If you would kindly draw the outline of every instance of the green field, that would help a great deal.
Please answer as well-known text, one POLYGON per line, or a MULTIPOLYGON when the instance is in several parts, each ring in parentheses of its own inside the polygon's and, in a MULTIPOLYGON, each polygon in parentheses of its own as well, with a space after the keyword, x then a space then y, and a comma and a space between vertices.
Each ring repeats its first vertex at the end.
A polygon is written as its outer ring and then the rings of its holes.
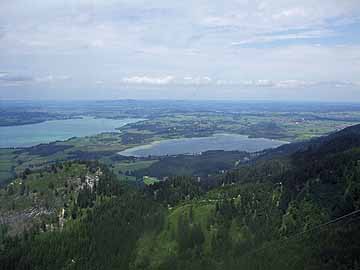
POLYGON ((291 142, 306 140, 333 132, 355 124, 358 118, 360 122, 360 112, 353 111, 317 113, 313 112, 260 112, 227 113, 211 112, 189 112, 183 113, 171 112, 142 121, 136 123, 132 123, 120 128, 120 133, 106 133, 88 137, 73 138, 66 141, 37 146, 21 150, 0 149, 0 183, 9 180, 15 175, 19 175, 26 169, 36 170, 58 162, 69 160, 97 160, 110 166, 122 181, 133 181, 138 178, 133 175, 136 171, 145 169, 154 164, 157 160, 142 160, 130 158, 119 158, 117 153, 129 148, 161 140, 172 138, 197 137, 208 136, 218 133, 231 133, 248 135, 252 137, 261 137, 282 140, 291 142))
POLYGON ((147 185, 152 185, 160 181, 159 179, 158 181, 158 179, 154 177, 144 176, 143 179, 144 184, 147 185))

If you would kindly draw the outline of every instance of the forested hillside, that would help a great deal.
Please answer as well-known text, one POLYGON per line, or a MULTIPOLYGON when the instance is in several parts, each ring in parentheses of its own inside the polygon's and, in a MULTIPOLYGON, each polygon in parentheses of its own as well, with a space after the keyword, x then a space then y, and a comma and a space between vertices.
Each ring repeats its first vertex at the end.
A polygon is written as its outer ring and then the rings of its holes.
MULTIPOLYGON (((210 186, 199 177, 185 176, 170 176, 167 181, 160 182, 141 189, 120 184, 115 175, 103 165, 92 162, 83 163, 79 162, 59 164, 45 171, 28 172, 8 185, 1 193, 3 223, 1 229, 0 265, 2 269, 251 269, 360 269, 360 154, 359 125, 300 146, 284 146, 297 151, 281 150, 240 166, 221 175, 210 186), (8 219, 32 207, 49 211, 31 218, 33 226, 12 226, 8 219), (16 203, 6 205, 6 201, 16 203)), ((176 164, 174 159, 170 165, 176 164)))

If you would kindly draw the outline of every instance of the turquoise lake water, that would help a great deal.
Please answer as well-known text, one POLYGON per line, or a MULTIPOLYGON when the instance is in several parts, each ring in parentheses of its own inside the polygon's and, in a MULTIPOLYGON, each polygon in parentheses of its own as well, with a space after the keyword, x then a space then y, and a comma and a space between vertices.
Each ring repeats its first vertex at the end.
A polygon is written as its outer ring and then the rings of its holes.
POLYGON ((169 140, 158 141, 151 144, 140 146, 128 149, 119 153, 119 155, 140 157, 155 156, 186 154, 194 154, 210 150, 222 150, 231 151, 236 150, 240 151, 255 152, 264 150, 270 148, 275 148, 288 142, 286 142, 261 138, 250 138, 244 135, 230 134, 216 134, 210 137, 194 138, 171 139, 169 140))
POLYGON ((139 119, 123 119, 119 120, 88 117, 84 117, 79 119, 57 120, 43 122, 41 123, 17 126, 0 127, 0 148, 15 147, 28 147, 43 143, 47 143, 59 140, 66 140, 72 137, 81 137, 94 135, 106 132, 117 132, 116 128, 118 128, 127 124, 139 121, 139 119))

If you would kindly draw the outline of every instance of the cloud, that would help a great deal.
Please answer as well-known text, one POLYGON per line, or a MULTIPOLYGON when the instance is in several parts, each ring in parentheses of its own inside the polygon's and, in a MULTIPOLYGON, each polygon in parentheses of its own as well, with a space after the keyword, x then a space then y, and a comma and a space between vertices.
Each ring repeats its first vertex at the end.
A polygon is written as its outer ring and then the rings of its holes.
POLYGON ((357 82, 343 81, 315 81, 293 80, 281 80, 277 81, 267 80, 255 80, 253 81, 244 81, 237 84, 245 87, 256 88, 263 88, 286 89, 291 89, 314 88, 323 88, 327 87, 332 88, 354 88, 360 86, 357 82))
POLYGON ((8 76, 9 73, 7 72, 0 72, 0 79, 8 76))
POLYGON ((270 1, 239 1, 231 0, 221 4, 211 1, 197 1, 185 0, 178 4, 168 2, 161 0, 151 4, 144 5, 143 1, 118 0, 114 1, 93 1, 87 0, 76 2, 68 0, 47 2, 43 0, 37 0, 33 3, 15 0, 10 2, 1 3, 0 14, 0 31, 3 43, 7 46, 26 48, 76 49, 89 48, 106 49, 114 47, 145 51, 152 47, 180 47, 187 49, 188 42, 200 43, 206 42, 207 46, 212 45, 213 39, 230 43, 235 42, 239 43, 268 42, 272 40, 308 39, 333 35, 340 35, 332 28, 337 25, 351 24, 359 18, 360 6, 358 1, 319 0, 315 1, 305 0, 300 3, 280 0, 270 1), (302 33, 282 35, 276 33, 281 31, 302 30, 302 33))
POLYGON ((266 79, 250 80, 236 81, 216 78, 212 78, 209 76, 187 76, 180 78, 173 76, 153 77, 147 76, 135 76, 131 77, 122 78, 122 82, 129 85, 133 84, 138 85, 159 85, 189 86, 207 86, 214 87, 231 86, 245 88, 260 88, 283 89, 295 89, 319 87, 340 88, 352 88, 360 86, 358 83, 349 81, 310 81, 290 79, 284 80, 270 80, 266 79))
POLYGON ((264 79, 259 80, 245 81, 239 84, 241 85, 249 87, 272 88, 285 88, 289 89, 294 88, 299 88, 310 87, 319 84, 318 82, 309 81, 295 80, 282 80, 276 81, 264 79))
POLYGON ((313 30, 297 31, 297 33, 290 33, 276 34, 278 33, 271 34, 267 34, 255 36, 249 39, 245 39, 240 41, 234 42, 231 43, 231 46, 240 46, 252 44, 267 43, 278 41, 298 40, 315 39, 325 38, 331 37, 336 35, 337 34, 333 31, 324 29, 320 30, 313 30))
POLYGON ((18 75, 20 76, 15 76, 5 75, 0 78, 1 81, 10 82, 28 82, 33 80, 33 78, 32 77, 24 76, 18 75))
POLYGON ((332 23, 337 23, 338 19, 345 16, 349 19, 357 19, 360 7, 359 2, 355 0, 351 1, 323 0, 305 0, 300 2, 276 0, 274 1, 229 1, 224 5, 214 4, 207 8, 212 12, 203 19, 202 23, 209 27, 239 27, 246 32, 256 33, 273 32, 288 29, 293 29, 312 28, 322 26, 330 26, 329 18, 336 18, 332 23))
POLYGON ((31 75, 15 74, 8 72, 0 72, 0 85, 7 86, 17 86, 32 85, 40 83, 49 83, 69 80, 71 77, 67 75, 49 75, 35 76, 31 75))
POLYGON ((172 75, 170 76, 155 77, 147 76, 140 76, 126 77, 121 80, 125 84, 136 84, 151 85, 149 84, 158 85, 167 85, 172 84, 170 85, 185 86, 199 86, 224 85, 228 85, 232 83, 232 82, 225 80, 218 80, 214 79, 209 76, 191 76, 177 77, 172 75))
POLYGON ((32 82, 34 80, 33 77, 24 75, 13 75, 9 73, 5 72, 1 72, 3 73, 0 73, 0 84, 3 85, 8 86, 17 85, 21 85, 32 82))
POLYGON ((122 82, 126 84, 136 84, 161 85, 165 85, 170 84, 173 80, 174 82, 174 77, 172 76, 151 77, 147 76, 134 76, 132 77, 127 77, 122 79, 122 82))
POLYGON ((37 77, 33 80, 40 83, 46 83, 58 81, 65 81, 71 79, 71 76, 65 75, 45 75, 47 76, 43 76, 37 77))
POLYGON ((190 76, 185 76, 183 79, 178 82, 178 83, 188 85, 208 85, 213 83, 214 82, 212 78, 208 76, 194 76, 196 77, 190 76))
MULTIPOLYGON (((299 1, 277 0, 261 0, 195 1, 191 0, 175 1, 160 0, 151 2, 142 0, 64 0, 58 1, 36 0, 0 1, 0 70, 21 70, 22 74, 0 74, 0 84, 47 86, 50 82, 53 89, 62 90, 66 80, 56 75, 68 73, 72 84, 81 89, 95 88, 102 84, 104 89, 117 88, 119 84, 119 74, 124 74, 120 84, 152 86, 157 85, 198 86, 223 88, 230 87, 257 88, 260 92, 268 89, 288 89, 312 87, 331 87, 318 82, 326 82, 332 86, 355 88, 351 82, 358 80, 360 72, 360 0, 307 0, 299 1)), ((335 95, 336 89, 328 91, 335 95)))

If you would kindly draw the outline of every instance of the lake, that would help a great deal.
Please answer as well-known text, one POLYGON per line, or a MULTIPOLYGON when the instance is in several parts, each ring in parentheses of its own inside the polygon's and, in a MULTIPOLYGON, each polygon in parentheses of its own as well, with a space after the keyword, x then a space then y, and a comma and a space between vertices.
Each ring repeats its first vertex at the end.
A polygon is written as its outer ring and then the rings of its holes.
POLYGON ((231 151, 236 150, 240 151, 255 152, 271 148, 275 148, 287 143, 287 142, 268 139, 260 138, 250 138, 244 135, 230 134, 216 134, 210 137, 192 138, 171 139, 153 142, 153 143, 146 145, 135 147, 119 152, 119 155, 140 157, 155 156, 186 154, 194 154, 210 150, 220 150, 231 151))
POLYGON ((56 120, 47 121, 35 124, 16 126, 12 126, 0 127, 0 148, 17 147, 28 147, 43 143, 47 143, 59 140, 66 140, 72 137, 81 137, 94 135, 107 132, 119 132, 115 129, 127 124, 139 121, 139 119, 123 119, 119 120, 113 119, 107 119, 88 117, 83 117, 78 119, 56 120))

